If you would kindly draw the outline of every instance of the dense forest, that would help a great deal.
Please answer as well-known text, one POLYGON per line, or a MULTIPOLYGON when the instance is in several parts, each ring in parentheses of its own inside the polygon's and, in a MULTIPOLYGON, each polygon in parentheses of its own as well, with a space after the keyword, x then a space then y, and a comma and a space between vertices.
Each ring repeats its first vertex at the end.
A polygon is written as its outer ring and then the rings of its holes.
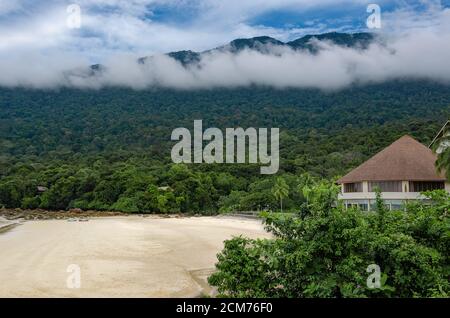
POLYGON ((352 87, 341 91, 322 91, 314 89, 278 89, 259 87, 187 91, 162 89, 136 90, 120 88, 108 88, 93 90, 60 89, 56 90, 0 89, 0 205, 9 208, 39 208, 56 210, 73 208, 153 213, 187 212, 208 214, 220 211, 243 210, 278 209, 279 203, 273 192, 281 175, 288 194, 282 205, 288 210, 297 208, 305 200, 299 188, 311 181, 325 178, 331 180, 345 173, 404 134, 409 134, 425 144, 429 143, 450 114, 450 86, 425 81, 395 81, 386 83, 352 87), (192 130, 194 119, 203 119, 203 127, 256 127, 280 127, 280 171, 274 176, 261 176, 256 165, 228 164, 175 165, 171 162, 170 151, 175 142, 170 140, 172 130, 178 127, 185 127, 192 130))

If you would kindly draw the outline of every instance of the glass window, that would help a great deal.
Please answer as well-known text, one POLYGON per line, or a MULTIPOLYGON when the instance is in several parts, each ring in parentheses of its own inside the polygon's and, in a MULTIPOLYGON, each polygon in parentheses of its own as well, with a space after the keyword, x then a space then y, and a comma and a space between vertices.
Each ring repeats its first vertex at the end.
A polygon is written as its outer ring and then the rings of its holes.
POLYGON ((369 182, 369 192, 375 192, 376 188, 379 188, 381 192, 402 192, 402 182, 400 181, 372 181, 374 182, 369 182))
POLYGON ((368 211, 368 204, 359 204, 359 208, 363 211, 368 211))
POLYGON ((363 211, 368 211, 369 206, 368 201, 369 200, 350 200, 345 202, 345 205, 347 209, 354 208, 358 208, 363 211))
POLYGON ((362 192, 362 182, 358 182, 360 183, 348 183, 344 184, 344 192, 347 193, 362 192))
POLYGON ((404 206, 401 204, 391 204, 391 209, 395 211, 404 210, 404 206))
POLYGON ((445 189, 445 183, 443 182, 422 181, 421 181, 410 181, 409 184, 409 188, 410 192, 419 192, 430 191, 434 190, 445 189))
MULTIPOLYGON (((376 201, 372 200, 374 201, 371 200, 370 205, 370 211, 375 212, 373 211, 377 211, 377 206, 376 201)), ((392 204, 389 203, 384 200, 383 199, 384 205, 384 206, 387 210, 391 210, 392 204)))
POLYGON ((400 210, 404 210, 404 201, 402 200, 385 200, 385 203, 389 205, 390 205, 390 210, 394 210, 395 211, 400 210))

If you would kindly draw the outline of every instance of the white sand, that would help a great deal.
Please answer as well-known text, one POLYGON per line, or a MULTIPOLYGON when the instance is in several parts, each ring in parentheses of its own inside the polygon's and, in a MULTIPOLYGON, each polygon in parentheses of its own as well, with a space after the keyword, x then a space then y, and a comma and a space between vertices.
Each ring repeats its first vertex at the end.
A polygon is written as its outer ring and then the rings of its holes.
POLYGON ((213 217, 166 219, 131 217, 94 218, 86 222, 69 222, 65 220, 31 221, 0 234, 0 297, 194 297, 211 291, 206 282, 206 278, 212 271, 216 262, 216 254, 222 249, 224 240, 241 234, 253 238, 270 236, 264 230, 260 221, 253 220, 213 217), (67 279, 71 274, 66 271, 70 264, 77 264, 81 271, 81 289, 72 289, 67 287, 67 279))

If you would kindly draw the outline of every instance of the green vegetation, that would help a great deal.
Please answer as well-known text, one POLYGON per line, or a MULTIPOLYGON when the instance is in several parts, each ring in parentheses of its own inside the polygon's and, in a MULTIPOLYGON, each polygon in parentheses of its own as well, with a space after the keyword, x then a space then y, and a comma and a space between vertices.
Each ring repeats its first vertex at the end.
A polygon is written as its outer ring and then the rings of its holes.
POLYGON ((449 261, 450 250, 448 209, 450 208, 450 198, 446 192, 442 190, 426 194, 435 201, 433 205, 418 203, 410 204, 405 211, 393 211, 386 214, 381 200, 377 206, 381 209, 375 213, 364 213, 357 209, 346 209, 342 206, 332 207, 337 191, 334 185, 320 183, 308 188, 309 198, 308 203, 303 205, 301 212, 292 214, 264 213, 266 228, 274 235, 274 239, 264 239, 256 240, 239 237, 226 241, 224 250, 218 255, 217 272, 210 276, 209 283, 218 287, 220 296, 231 297, 432 297, 448 297, 450 292, 449 276, 450 272, 449 261), (379 286, 368 285, 367 280, 372 281, 370 266, 378 265, 380 269, 379 286))
POLYGON ((276 180, 274 187, 272 188, 272 192, 276 199, 280 201, 280 209, 282 213, 283 211, 283 199, 287 197, 289 193, 289 187, 286 182, 282 177, 278 177, 276 180))
POLYGON ((442 124, 442 118, 450 118, 450 87, 430 82, 416 82, 396 82, 352 88, 336 92, 290 89, 281 90, 262 88, 179 91, 161 89, 137 91, 127 89, 77 90, 68 89, 52 90, 0 89, 0 206, 11 208, 41 208, 55 210, 73 208, 151 213, 191 212, 209 214, 221 211, 279 209, 281 200, 272 193, 277 177, 283 177, 290 191, 282 197, 283 211, 297 210, 306 200, 306 196, 296 189, 308 184, 310 179, 331 179, 345 173, 404 134, 409 134, 425 143, 429 143, 442 124), (174 143, 169 140, 172 130, 178 127, 192 128, 194 119, 202 119, 205 127, 280 127, 280 172, 275 176, 261 176, 256 165, 173 165, 170 159, 170 151, 174 143), (46 187, 48 191, 38 191, 38 187, 46 187))
MULTIPOLYGON (((445 171, 447 179, 449 179, 450 181, 450 147, 442 147, 442 152, 438 155, 438 159, 436 163, 437 167, 439 171, 445 171)), ((450 144, 450 135, 449 126, 447 125, 444 129, 444 130, 441 137, 437 139, 433 145, 433 149, 436 151, 442 145, 446 145, 450 144)))
MULTIPOLYGON (((130 213, 197 213, 208 214, 241 210, 281 210, 288 213, 263 212, 267 229, 274 235, 274 239, 254 240, 241 237, 226 241, 224 250, 218 255, 217 271, 208 281, 217 288, 223 297, 449 297, 449 218, 450 198, 443 190, 427 194, 434 204, 413 203, 407 206, 406 211, 387 212, 379 199, 376 214, 334 206, 338 189, 332 181, 406 133, 424 143, 429 143, 442 124, 442 119, 450 117, 450 87, 430 82, 399 82, 348 88, 338 92, 323 92, 316 90, 278 90, 266 88, 191 91, 155 90, 135 91, 126 89, 78 90, 63 89, 56 91, 13 89, 0 89, 0 207, 31 209, 40 208, 54 210, 73 208, 122 211, 130 213), (273 176, 259 175, 259 166, 238 164, 206 165, 175 165, 170 159, 172 129, 179 127, 192 128, 194 119, 202 119, 204 127, 280 127, 280 172, 273 176), (368 288, 368 265, 377 264, 381 268, 380 288, 368 288)), ((450 148, 439 158, 439 167, 449 169, 450 148)))

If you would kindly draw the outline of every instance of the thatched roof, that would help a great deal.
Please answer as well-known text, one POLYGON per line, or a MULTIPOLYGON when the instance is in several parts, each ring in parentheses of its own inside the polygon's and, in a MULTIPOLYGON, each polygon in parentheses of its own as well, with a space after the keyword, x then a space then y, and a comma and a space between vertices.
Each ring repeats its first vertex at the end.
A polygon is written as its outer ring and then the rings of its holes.
POLYGON ((386 148, 359 166, 337 181, 339 183, 348 183, 366 181, 445 181, 445 174, 436 172, 435 162, 438 157, 428 148, 409 136, 403 136, 386 148))

